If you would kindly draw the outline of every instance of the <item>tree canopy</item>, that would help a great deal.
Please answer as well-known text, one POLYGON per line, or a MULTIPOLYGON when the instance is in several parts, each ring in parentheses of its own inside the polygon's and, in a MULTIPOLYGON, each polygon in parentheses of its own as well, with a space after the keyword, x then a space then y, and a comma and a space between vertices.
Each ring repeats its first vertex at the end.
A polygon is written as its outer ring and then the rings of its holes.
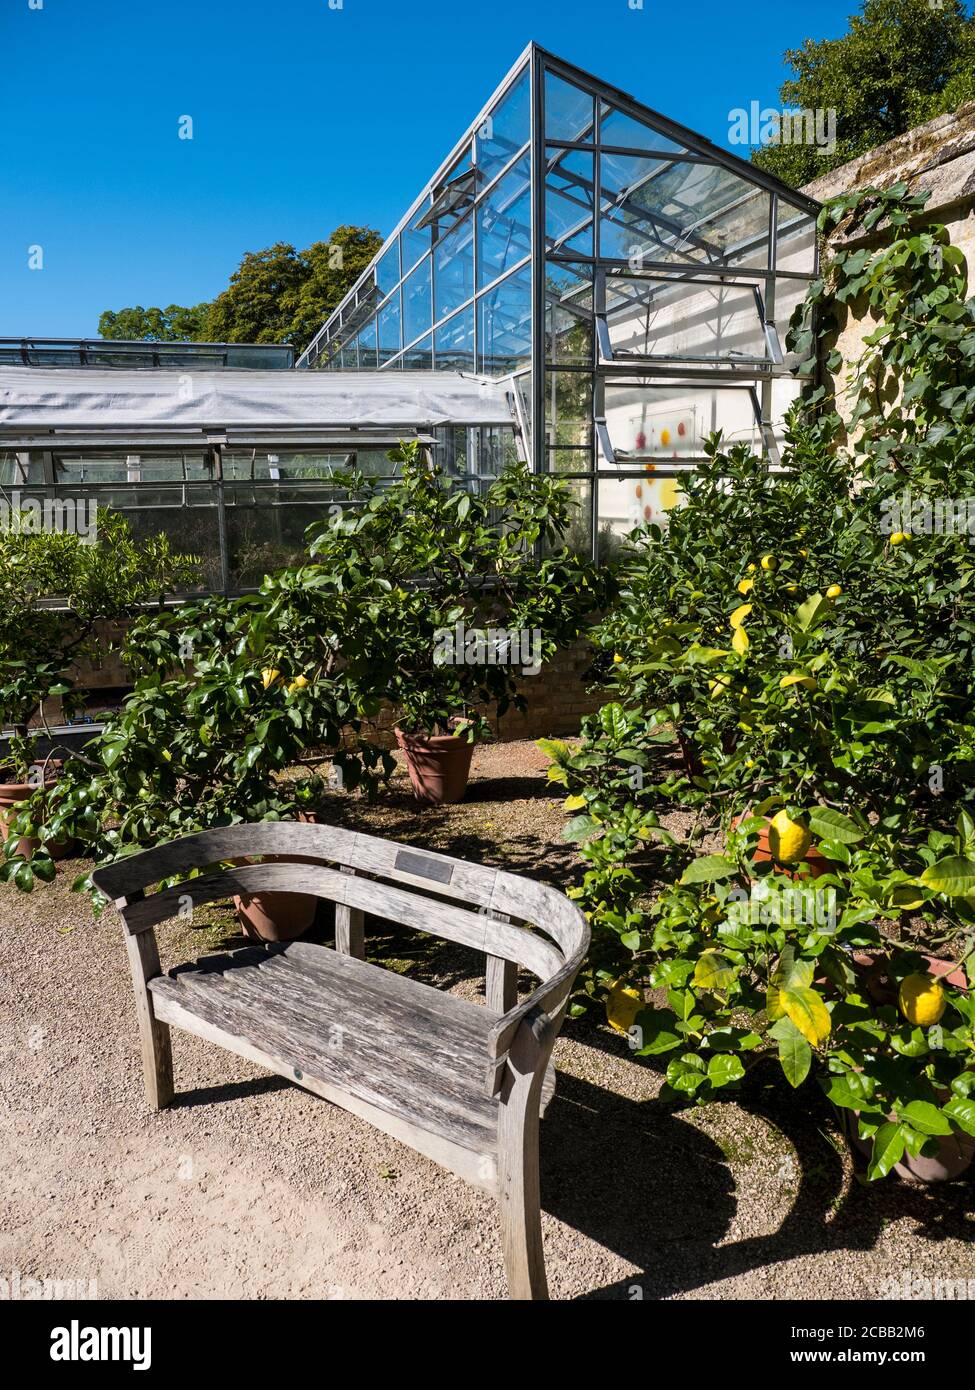
POLYGON ((157 341, 289 342, 301 352, 360 275, 383 242, 378 232, 366 227, 342 225, 325 241, 318 241, 302 251, 283 241, 263 250, 245 253, 227 287, 211 302, 188 308, 171 304, 167 309, 137 306, 101 314, 98 331, 103 338, 157 341))
POLYGON ((914 127, 975 97, 975 18, 968 17, 962 0, 944 0, 939 8, 924 0, 863 0, 859 14, 851 16, 849 31, 838 39, 808 40, 784 56, 795 74, 779 88, 783 107, 815 111, 836 109, 837 137, 835 150, 826 154, 810 144, 769 145, 753 153, 752 161, 798 187, 914 127))

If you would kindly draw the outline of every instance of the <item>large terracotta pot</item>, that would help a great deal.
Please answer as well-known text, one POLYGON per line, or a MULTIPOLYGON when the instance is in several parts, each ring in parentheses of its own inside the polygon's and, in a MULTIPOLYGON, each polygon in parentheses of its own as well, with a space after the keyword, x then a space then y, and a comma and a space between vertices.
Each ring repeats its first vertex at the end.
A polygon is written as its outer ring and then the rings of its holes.
POLYGON ((431 805, 451 804, 460 801, 465 794, 468 783, 474 745, 466 739, 452 735, 408 735, 397 727, 395 733, 399 747, 403 750, 415 796, 420 801, 431 805))
MULTIPOLYGON (((975 1159, 975 1139, 963 1133, 937 1138, 937 1152, 931 1156, 905 1154, 892 1170, 901 1178, 927 1183, 955 1180, 966 1173, 975 1159)), ((857 1121, 858 1112, 837 1108, 841 1125, 851 1146, 866 1158, 872 1153, 872 1141, 859 1137, 857 1121)), ((893 1122, 897 1117, 892 1114, 888 1118, 893 1122)))
MULTIPOLYGON (((246 938, 270 942, 294 941, 308 931, 315 921, 318 903, 316 895, 297 892, 272 891, 251 895, 236 895, 233 900, 240 926, 246 938)), ((314 864, 320 862, 307 856, 276 855, 266 857, 265 862, 296 862, 314 864)), ((315 823, 315 814, 302 812, 298 821, 305 823, 315 823)), ((244 863, 255 862, 248 858, 244 863)))
MULTIPOLYGON (((27 783, 1 782, 0 787, 0 840, 5 840, 8 833, 8 821, 17 811, 18 806, 30 798, 37 788, 27 783)), ((39 838, 25 836, 20 839, 18 846, 19 854, 29 860, 40 846, 39 838)))
MULTIPOLYGON (((8 818, 16 812, 16 808, 33 794, 36 789, 32 784, 0 782, 0 841, 6 838, 8 818)), ((76 847, 75 841, 68 839, 56 841, 48 841, 45 847, 52 860, 60 860, 70 855, 76 847)), ((40 839, 33 836, 23 836, 19 842, 19 853, 29 860, 41 845, 40 839)))
MULTIPOLYGON (((951 1136, 938 1137, 938 1151, 932 1156, 905 1154, 893 1169, 900 1177, 927 1183, 952 1180, 964 1175, 975 1159, 975 1139, 961 1132, 951 1136)), ((889 974, 889 957, 884 951, 858 951, 853 953, 854 968, 862 977, 866 991, 876 1004, 897 1006, 898 987, 889 974)), ((964 970, 952 968, 953 962, 926 955, 925 962, 928 973, 956 988, 967 991, 968 983, 964 970)), ((855 1121, 856 1112, 840 1112, 840 1119, 849 1140, 855 1149, 868 1157, 871 1151, 871 1142, 860 1138, 855 1121)), ((949 1098, 946 1090, 941 1099, 949 1098)))

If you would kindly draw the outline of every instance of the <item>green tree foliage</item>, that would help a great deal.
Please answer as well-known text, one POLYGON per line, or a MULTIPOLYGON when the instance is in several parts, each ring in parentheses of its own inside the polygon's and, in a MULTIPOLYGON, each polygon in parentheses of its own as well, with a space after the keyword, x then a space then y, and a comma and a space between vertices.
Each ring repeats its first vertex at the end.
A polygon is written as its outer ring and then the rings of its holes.
POLYGON ((209 304, 205 302, 191 308, 173 304, 164 309, 157 307, 144 308, 140 305, 116 311, 106 310, 99 318, 98 332, 103 339, 163 342, 204 341, 206 337, 206 326, 209 304))
POLYGON ((167 309, 135 307, 102 313, 98 331, 103 338, 154 341, 199 341, 245 343, 291 343, 301 352, 361 274, 383 242, 379 234, 370 228, 345 225, 338 227, 327 241, 317 241, 301 252, 285 241, 244 255, 227 288, 212 301, 188 309, 172 304, 167 309))
POLYGON ((798 187, 943 112, 950 111, 975 96, 975 18, 968 18, 962 0, 947 0, 937 9, 925 0, 864 0, 860 13, 851 17, 849 31, 838 39, 820 40, 807 39, 799 49, 788 51, 785 56, 794 73, 780 88, 780 99, 786 108, 837 111, 837 142, 835 151, 827 154, 808 144, 768 146, 754 153, 752 161, 798 187))

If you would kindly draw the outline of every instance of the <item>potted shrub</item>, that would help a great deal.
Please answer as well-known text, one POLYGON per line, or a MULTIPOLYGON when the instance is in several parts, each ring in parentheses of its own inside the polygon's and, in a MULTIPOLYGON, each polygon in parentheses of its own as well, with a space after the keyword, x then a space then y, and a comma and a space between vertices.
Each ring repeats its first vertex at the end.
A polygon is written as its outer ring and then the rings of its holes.
POLYGON ((86 535, 38 529, 30 512, 14 520, 0 535, 0 722, 9 732, 0 769, 0 881, 9 880, 28 892, 37 878, 45 882, 54 876, 53 861, 69 853, 73 845, 54 794, 62 763, 50 753, 42 758, 36 749, 42 734, 49 745, 48 703, 57 697, 67 715, 78 712, 83 703, 83 692, 76 689, 70 674, 73 663, 97 651, 100 626, 130 617, 172 590, 192 583, 197 572, 194 558, 173 553, 164 537, 135 543, 124 517, 100 510, 86 535))
POLYGON ((352 668, 365 661, 382 679, 382 694, 397 714, 396 738, 405 755, 415 793, 421 801, 436 803, 460 799, 466 786, 474 740, 490 733, 486 714, 526 708, 527 681, 558 648, 577 637, 587 617, 605 598, 606 582, 588 561, 573 556, 562 544, 573 506, 569 490, 557 478, 533 474, 522 464, 512 464, 482 493, 472 492, 429 463, 421 446, 412 442, 389 455, 400 471, 397 482, 389 488, 358 475, 345 478, 350 506, 315 530, 305 581, 327 584, 340 611, 341 651, 352 668))

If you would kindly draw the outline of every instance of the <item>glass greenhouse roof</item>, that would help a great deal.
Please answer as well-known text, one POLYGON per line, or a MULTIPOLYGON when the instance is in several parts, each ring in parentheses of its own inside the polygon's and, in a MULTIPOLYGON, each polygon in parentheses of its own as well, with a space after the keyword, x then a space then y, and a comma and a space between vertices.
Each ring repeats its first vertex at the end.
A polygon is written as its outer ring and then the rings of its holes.
POLYGON ((803 384, 786 344, 788 324, 817 272, 816 203, 771 175, 534 44, 527 48, 296 365, 332 372, 458 371, 511 379, 520 433, 536 471, 558 471, 569 482, 578 503, 578 546, 598 554, 639 521, 660 519, 676 500, 680 475, 701 461, 708 436, 716 431, 777 458, 784 416, 803 384))

